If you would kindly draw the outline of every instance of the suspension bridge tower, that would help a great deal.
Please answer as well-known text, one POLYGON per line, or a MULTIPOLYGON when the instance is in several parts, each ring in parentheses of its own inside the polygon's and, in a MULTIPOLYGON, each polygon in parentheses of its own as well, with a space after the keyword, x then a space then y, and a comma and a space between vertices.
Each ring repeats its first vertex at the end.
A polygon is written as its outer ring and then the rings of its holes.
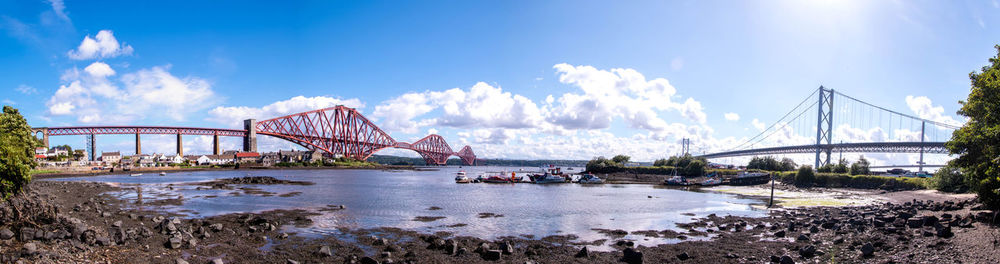
POLYGON ((815 169, 830 163, 831 155, 831 148, 824 148, 823 143, 828 146, 832 144, 833 105, 834 95, 835 94, 833 89, 827 89, 820 85, 818 93, 818 110, 817 129, 816 140, 815 163, 815 169))

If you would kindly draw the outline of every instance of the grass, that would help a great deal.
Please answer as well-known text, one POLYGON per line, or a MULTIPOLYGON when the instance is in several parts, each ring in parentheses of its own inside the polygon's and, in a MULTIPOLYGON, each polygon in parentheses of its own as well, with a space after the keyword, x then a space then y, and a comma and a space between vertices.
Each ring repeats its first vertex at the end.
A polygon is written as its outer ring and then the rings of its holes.
POLYGON ((43 170, 33 169, 28 173, 33 176, 40 174, 48 174, 61 172, 57 170, 43 170))

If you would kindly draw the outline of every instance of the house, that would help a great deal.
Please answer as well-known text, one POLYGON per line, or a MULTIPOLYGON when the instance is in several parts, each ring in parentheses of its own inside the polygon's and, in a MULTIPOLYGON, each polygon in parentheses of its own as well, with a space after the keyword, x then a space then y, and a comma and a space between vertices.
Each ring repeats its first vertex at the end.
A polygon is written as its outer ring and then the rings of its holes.
POLYGON ((57 147, 59 146, 51 148, 47 151, 45 155, 49 157, 55 157, 64 156, 68 157, 69 155, 69 149, 65 147, 57 147))
POLYGON ((112 164, 117 163, 121 160, 121 156, 120 152, 102 152, 102 156, 101 154, 100 160, 106 164, 112 164))
POLYGON ((34 157, 36 162, 41 162, 45 161, 47 157, 43 154, 36 154, 34 157))
POLYGON ((278 163, 283 162, 284 162, 281 155, 277 153, 266 153, 262 155, 261 162, 263 166, 273 166, 278 163))
POLYGON ((255 152, 240 152, 235 154, 235 161, 238 163, 244 164, 249 163, 259 163, 261 155, 259 153, 255 152))
POLYGON ((161 155, 157 160, 158 163, 169 164, 179 164, 184 162, 185 160, 183 156, 177 155, 171 155, 169 156, 165 155, 161 155))
POLYGON ((80 158, 76 160, 82 161, 86 161, 89 160, 89 156, 87 152, 84 150, 79 149, 72 152, 74 152, 74 156, 79 156, 80 158))
POLYGON ((147 154, 139 154, 141 155, 133 156, 132 158, 134 165, 134 166, 141 167, 153 167, 156 165, 156 161, 155 157, 147 154))
MULTIPOLYGON (((207 161, 208 159, 208 164, 215 165, 217 165, 230 164, 234 162, 235 154, 231 154, 233 155, 206 155, 207 161)), ((199 164, 201 164, 200 161, 199 164)))
POLYGON ((48 149, 44 147, 39 147, 35 148, 35 154, 38 155, 45 155, 47 153, 48 149))

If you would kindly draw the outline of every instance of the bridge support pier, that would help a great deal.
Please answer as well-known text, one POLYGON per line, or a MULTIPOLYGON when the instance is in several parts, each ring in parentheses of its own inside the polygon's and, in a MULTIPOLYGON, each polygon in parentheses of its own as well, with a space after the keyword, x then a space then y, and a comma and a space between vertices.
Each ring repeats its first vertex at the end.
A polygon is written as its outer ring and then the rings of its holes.
POLYGON ((924 137, 926 121, 925 121, 921 123, 921 143, 919 159, 918 166, 919 164, 918 171, 918 172, 922 172, 923 171, 924 159, 924 150, 923 143, 925 142, 925 138, 924 137))
POLYGON ((257 152, 256 129, 256 119, 248 119, 244 121, 244 128, 247 132, 245 136, 243 142, 243 152, 257 152))
POLYGON ((177 151, 176 151, 178 156, 183 156, 183 149, 182 138, 182 134, 177 134, 177 151))
POLYGON ((90 158, 89 156, 90 161, 95 161, 97 160, 96 145, 96 136, 95 134, 91 134, 90 136, 89 134, 89 143, 88 141, 89 146, 88 150, 90 153, 89 152, 90 158))
POLYGON ((141 155, 141 140, 140 135, 141 134, 137 133, 135 135, 135 155, 141 155))
POLYGON ((220 148, 219 135, 217 134, 216 133, 213 137, 213 155, 220 155, 220 148))
POLYGON ((48 129, 43 129, 42 132, 42 139, 44 146, 46 149, 49 148, 50 144, 49 143, 49 136, 48 129))

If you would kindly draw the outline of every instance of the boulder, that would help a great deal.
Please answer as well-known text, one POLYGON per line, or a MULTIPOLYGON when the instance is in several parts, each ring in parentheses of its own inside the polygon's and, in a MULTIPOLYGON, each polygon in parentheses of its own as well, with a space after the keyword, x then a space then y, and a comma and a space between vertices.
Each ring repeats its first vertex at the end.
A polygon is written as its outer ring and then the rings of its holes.
POLYGON ((893 222, 893 224, 892 225, 896 227, 902 227, 906 226, 907 221, 903 218, 896 218, 893 222))
POLYGON ((333 256, 333 252, 331 248, 328 246, 323 245, 319 250, 317 254, 323 257, 329 257, 333 256))
POLYGON ((907 221, 907 226, 910 228, 919 228, 923 226, 924 224, 924 220, 919 218, 913 218, 908 220, 907 221))
POLYGON ((31 240, 35 238, 34 237, 35 229, 28 227, 22 227, 20 230, 20 239, 22 242, 26 242, 31 240))
POLYGON ((937 223, 938 225, 939 220, 937 217, 933 216, 927 216, 923 218, 923 225, 926 226, 935 226, 937 223))
POLYGON ((813 226, 809 229, 810 233, 817 233, 819 232, 819 228, 815 226, 813 226))
POLYGON ((861 248, 862 255, 865 257, 869 257, 873 256, 875 250, 874 246, 870 243, 865 243, 861 248))
POLYGON ((179 258, 178 258, 176 259, 175 260, 175 264, 189 264, 188 262, 183 259, 179 258))
POLYGON ((34 243, 25 243, 22 247, 26 255, 34 255, 38 253, 37 245, 34 243))
POLYGON ((789 256, 785 255, 780 258, 780 264, 793 264, 796 262, 789 256))
POLYGON ((504 242, 504 244, 500 246, 504 254, 511 255, 514 251, 513 246, 509 243, 511 242, 504 242))
POLYGON ((806 242, 810 241, 810 237, 809 236, 805 234, 801 234, 801 235, 797 237, 797 241, 806 241, 806 242))
POLYGON ((807 246, 800 248, 799 251, 800 256, 801 256, 806 259, 811 258, 816 255, 816 248, 812 245, 807 245, 807 246))
POLYGON ((677 258, 682 261, 687 260, 691 258, 686 252, 682 252, 681 254, 676 255, 677 258))
POLYGON ((623 256, 622 261, 631 264, 639 264, 643 263, 643 253, 634 249, 630 247, 623 249, 623 256))
POLYGON ((13 238, 15 234, 9 229, 7 228, 4 228, 0 229, 0 240, 9 240, 13 238))
POLYGON ((481 253, 481 255, 484 260, 491 261, 496 261, 501 259, 503 252, 500 250, 486 250, 481 253))
POLYGON ((775 232, 774 235, 776 237, 781 238, 785 237, 786 233, 783 229, 782 231, 775 232))
POLYGON ((937 228, 936 233, 937 236, 943 238, 950 238, 954 235, 951 230, 951 226, 943 226, 939 228, 937 228))
POLYGON ((183 240, 179 237, 176 236, 169 238, 167 243, 167 247, 171 249, 177 249, 181 247, 183 242, 183 240))
POLYGON ((286 264, 300 264, 299 262, 291 259, 286 259, 286 264))
POLYGON ((370 257, 366 257, 368 256, 361 258, 360 263, 363 264, 379 264, 379 261, 376 260, 370 257))
POLYGON ((223 224, 219 223, 215 223, 217 224, 212 224, 209 226, 211 230, 215 232, 219 232, 223 230, 223 224))
POLYGON ((577 258, 585 258, 589 257, 589 252, 587 247, 585 246, 574 256, 577 258))
POLYGON ((224 264, 223 260, 220 258, 215 258, 211 260, 211 264, 224 264))

